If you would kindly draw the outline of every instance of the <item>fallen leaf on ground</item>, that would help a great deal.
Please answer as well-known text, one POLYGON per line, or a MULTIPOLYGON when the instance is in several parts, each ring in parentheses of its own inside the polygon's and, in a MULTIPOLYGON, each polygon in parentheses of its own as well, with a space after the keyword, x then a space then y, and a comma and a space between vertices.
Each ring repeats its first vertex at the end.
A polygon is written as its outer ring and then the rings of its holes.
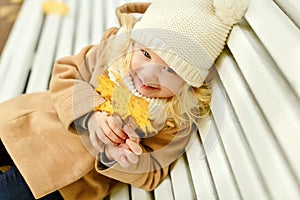
POLYGON ((58 14, 63 15, 67 14, 69 9, 67 5, 63 3, 56 0, 45 0, 42 4, 43 12, 46 14, 58 14))
POLYGON ((15 4, 19 4, 23 3, 23 0, 10 0, 10 2, 15 4))
POLYGON ((8 22, 12 22, 15 21, 16 18, 18 13, 18 7, 20 6, 12 5, 9 5, 5 6, 1 6, 0 9, 0 19, 3 18, 7 20, 8 22))

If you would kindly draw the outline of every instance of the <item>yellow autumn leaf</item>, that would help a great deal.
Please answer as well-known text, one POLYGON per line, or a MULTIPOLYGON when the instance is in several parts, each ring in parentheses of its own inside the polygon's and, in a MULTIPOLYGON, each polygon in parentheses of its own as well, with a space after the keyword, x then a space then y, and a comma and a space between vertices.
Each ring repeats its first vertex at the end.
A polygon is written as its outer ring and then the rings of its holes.
POLYGON ((129 102, 129 115, 133 116, 135 118, 136 122, 145 133, 146 131, 146 127, 150 126, 151 124, 149 120, 150 116, 150 114, 148 108, 148 104, 149 104, 145 99, 132 95, 129 102))
POLYGON ((98 106, 95 107, 95 110, 98 111, 102 111, 106 112, 110 115, 112 115, 113 112, 111 102, 109 101, 107 101, 103 103, 98 105, 98 106))
POLYGON ((127 87, 123 81, 124 80, 120 80, 117 85, 113 92, 111 100, 112 100, 113 109, 114 113, 117 113, 120 117, 124 119, 128 117, 126 116, 129 116, 128 107, 128 101, 129 103, 131 93, 130 92, 127 87))
POLYGON ((102 97, 107 101, 95 107, 95 110, 104 111, 108 112, 111 116, 114 113, 118 114, 124 121, 128 116, 132 116, 139 127, 146 133, 147 131, 151 132, 155 131, 150 121, 150 113, 148 107, 149 103, 145 98, 135 96, 131 93, 122 79, 116 84, 112 81, 110 79, 107 75, 101 75, 98 79, 98 84, 95 90, 100 93, 102 97))
POLYGON ((111 99, 111 97, 113 93, 115 87, 115 83, 112 81, 111 81, 109 77, 105 75, 100 75, 102 76, 99 76, 98 80, 98 84, 96 88, 96 91, 100 93, 102 97, 106 99, 107 100, 111 99))
POLYGON ((10 0, 10 2, 15 4, 19 4, 23 3, 23 0, 10 0))
POLYGON ((64 15, 68 13, 69 9, 67 5, 63 3, 58 1, 59 0, 45 0, 42 4, 42 8, 44 13, 47 14, 57 14, 64 15))
POLYGON ((10 5, 6 6, 1 6, 0 9, 0 17, 3 18, 15 13, 17 13, 17 11, 18 7, 15 5, 10 5))
POLYGON ((17 17, 18 13, 19 6, 15 5, 9 5, 7 6, 1 6, 0 9, 0 19, 2 19, 2 18, 6 20, 6 21, 10 23, 15 21, 16 17, 17 17))

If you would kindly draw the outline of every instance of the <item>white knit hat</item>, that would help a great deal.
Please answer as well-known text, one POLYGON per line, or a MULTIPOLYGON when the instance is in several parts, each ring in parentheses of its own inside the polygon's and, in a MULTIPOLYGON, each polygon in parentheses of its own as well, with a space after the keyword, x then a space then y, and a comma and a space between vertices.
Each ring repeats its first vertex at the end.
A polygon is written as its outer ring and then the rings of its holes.
POLYGON ((189 84, 195 87, 200 87, 205 79, 212 65, 223 49, 229 32, 234 24, 238 22, 245 13, 247 6, 244 0, 155 0, 149 7, 140 21, 136 23, 131 34, 132 39, 151 49, 156 53, 180 76, 189 84))

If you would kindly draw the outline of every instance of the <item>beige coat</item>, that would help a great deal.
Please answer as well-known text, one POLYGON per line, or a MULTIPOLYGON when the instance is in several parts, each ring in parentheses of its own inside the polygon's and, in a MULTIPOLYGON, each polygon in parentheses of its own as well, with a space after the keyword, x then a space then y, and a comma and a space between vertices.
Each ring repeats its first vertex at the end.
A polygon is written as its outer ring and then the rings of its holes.
MULTIPOLYGON (((74 129, 73 121, 79 117, 93 110, 94 106, 104 101, 100 95, 95 92, 96 77, 102 72, 105 65, 103 56, 106 52, 103 43, 98 45, 86 47, 77 55, 64 58, 55 63, 49 91, 45 92, 23 95, 0 104, 0 137, 8 151, 36 198, 39 198, 58 189, 65 199, 100 199, 108 195, 119 182, 127 183, 148 190, 153 190, 168 173, 170 163, 181 155, 189 136, 179 137, 173 137, 177 130, 173 128, 167 127, 158 134, 151 138, 142 139, 144 154, 139 157, 139 162, 125 169, 116 163, 112 168, 103 169, 88 150, 74 129)), ((148 7, 147 3, 127 4, 117 9, 117 18, 126 17, 135 23, 134 18, 129 13, 136 12, 143 13, 148 7)), ((115 34, 119 28, 114 28, 107 31, 103 36, 104 40, 115 34)))

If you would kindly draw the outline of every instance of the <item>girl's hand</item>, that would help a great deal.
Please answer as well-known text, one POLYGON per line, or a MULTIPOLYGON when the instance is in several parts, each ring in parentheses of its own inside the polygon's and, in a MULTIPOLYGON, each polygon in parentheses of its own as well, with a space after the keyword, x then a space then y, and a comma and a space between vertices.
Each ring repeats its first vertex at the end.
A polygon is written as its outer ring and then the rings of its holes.
POLYGON ((96 111, 90 118, 88 122, 88 127, 90 140, 92 144, 95 148, 101 152, 103 152, 103 149, 102 144, 104 143, 110 146, 111 145, 115 146, 124 143, 127 136, 122 130, 121 126, 122 122, 120 118, 116 116, 108 116, 106 112, 104 112, 96 111))
POLYGON ((114 160, 118 162, 121 166, 125 168, 129 167, 130 164, 136 164, 138 161, 138 156, 133 153, 133 152, 129 150, 127 145, 125 144, 119 144, 121 145, 117 146, 106 145, 106 157, 110 160, 114 160))
POLYGON ((126 139, 126 142, 125 142, 129 149, 136 155, 141 155, 142 153, 142 149, 140 145, 140 139, 138 135, 136 134, 135 129, 138 126, 134 123, 129 123, 131 124, 126 124, 123 129, 126 133, 127 134, 129 139, 126 139))

